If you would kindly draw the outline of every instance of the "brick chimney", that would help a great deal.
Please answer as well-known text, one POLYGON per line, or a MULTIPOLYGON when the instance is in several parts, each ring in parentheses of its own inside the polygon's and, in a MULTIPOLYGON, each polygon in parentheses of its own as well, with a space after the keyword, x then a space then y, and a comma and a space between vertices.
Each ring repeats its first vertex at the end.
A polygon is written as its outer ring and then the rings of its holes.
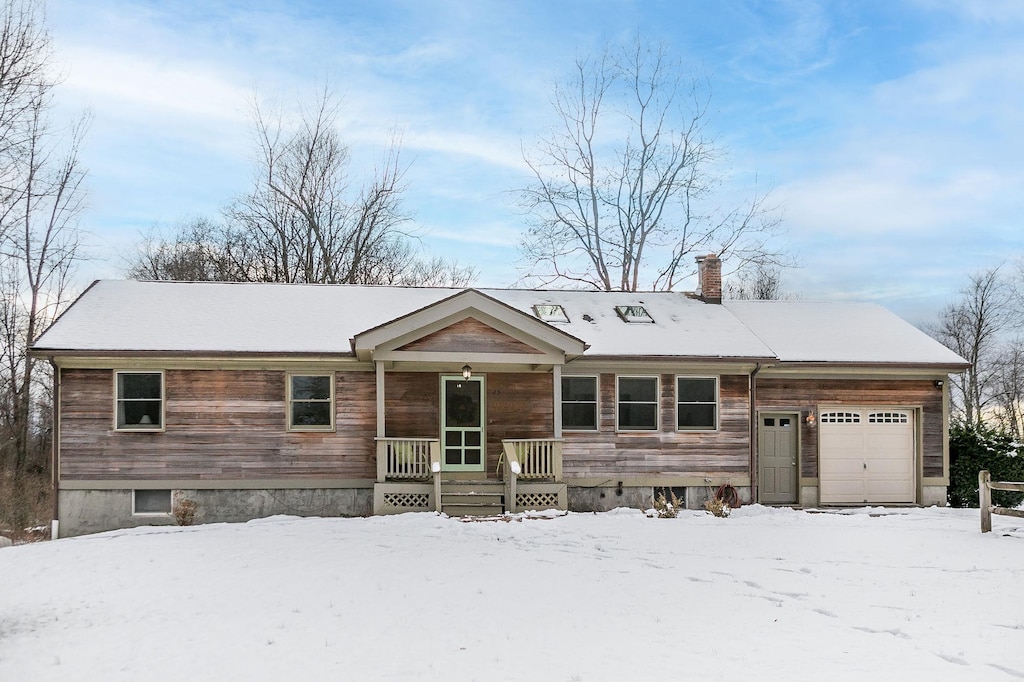
POLYGON ((698 293, 704 302, 714 304, 722 304, 722 288, 721 261, 714 253, 703 256, 697 257, 699 285, 698 293))

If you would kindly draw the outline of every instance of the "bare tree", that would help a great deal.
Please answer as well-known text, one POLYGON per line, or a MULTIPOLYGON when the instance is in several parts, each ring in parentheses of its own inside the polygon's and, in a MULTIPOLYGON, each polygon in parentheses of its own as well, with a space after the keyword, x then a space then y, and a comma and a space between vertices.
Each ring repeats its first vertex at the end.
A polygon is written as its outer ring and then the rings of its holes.
POLYGON ((954 375, 951 382, 953 407, 967 424, 981 424, 985 419, 987 410, 994 404, 997 391, 999 359, 1003 337, 1017 322, 1014 312, 1012 293, 1002 275, 999 266, 970 275, 968 286, 961 290, 959 298, 943 310, 937 324, 929 330, 932 336, 970 362, 971 366, 961 375, 954 375))
POLYGON ((1024 436, 1024 339, 1018 338, 1003 347, 996 361, 993 379, 994 401, 992 416, 1002 430, 1018 441, 1024 436))
POLYGON ((350 153, 336 129, 338 106, 325 88, 314 105, 291 117, 280 111, 269 111, 257 102, 253 105, 257 160, 252 190, 232 202, 225 210, 225 222, 220 224, 201 218, 180 226, 170 237, 148 234, 127 267, 128 276, 139 279, 212 280, 275 282, 464 285, 476 277, 475 269, 442 259, 422 259, 414 238, 400 228, 409 220, 402 208, 404 167, 400 163, 399 139, 393 136, 381 165, 369 181, 358 188, 349 179, 350 153))
POLYGON ((557 123, 524 158, 532 173, 532 183, 520 192, 522 206, 534 221, 521 243, 526 278, 548 284, 556 281, 601 290, 671 290, 694 273, 693 253, 713 253, 730 259, 739 269, 748 264, 779 265, 786 259, 769 244, 780 228, 780 219, 764 194, 757 195, 744 207, 722 211, 713 206, 713 196, 723 180, 716 167, 723 154, 705 132, 709 106, 708 84, 699 78, 685 76, 679 63, 670 59, 664 47, 649 47, 638 38, 627 48, 607 51, 595 58, 578 57, 569 81, 556 87, 552 102, 557 123))
POLYGON ((49 367, 27 353, 30 344, 69 303, 71 277, 81 257, 81 234, 76 224, 82 207, 84 170, 80 166, 78 150, 85 126, 84 119, 66 131, 55 126, 49 118, 56 79, 49 66, 51 50, 40 3, 29 0, 8 0, 0 6, 0 350, 0 515, 13 522, 27 521, 30 513, 26 505, 9 504, 26 490, 46 490, 39 482, 48 462, 51 394, 49 367))
POLYGON ((756 263, 750 267, 737 273, 726 282, 724 294, 726 298, 737 300, 783 300, 796 298, 795 294, 785 291, 781 267, 756 263))
POLYGON ((374 177, 360 188, 353 188, 348 175, 351 154, 336 129, 338 106, 325 89, 311 109, 305 109, 291 121, 281 112, 268 113, 258 102, 254 105, 254 125, 258 154, 254 190, 234 202, 226 211, 231 231, 240 236, 239 248, 245 255, 245 278, 256 281, 339 283, 358 283, 374 271, 373 264, 385 254, 395 252, 394 243, 406 237, 398 228, 409 219, 401 206, 404 170, 400 162, 399 139, 393 138, 374 177))
POLYGON ((163 235, 154 230, 146 234, 138 245, 134 256, 129 259, 126 274, 130 279, 147 280, 198 281, 243 281, 248 278, 243 262, 246 258, 238 252, 244 248, 240 235, 236 235, 222 225, 202 217, 180 224, 168 235, 163 235))

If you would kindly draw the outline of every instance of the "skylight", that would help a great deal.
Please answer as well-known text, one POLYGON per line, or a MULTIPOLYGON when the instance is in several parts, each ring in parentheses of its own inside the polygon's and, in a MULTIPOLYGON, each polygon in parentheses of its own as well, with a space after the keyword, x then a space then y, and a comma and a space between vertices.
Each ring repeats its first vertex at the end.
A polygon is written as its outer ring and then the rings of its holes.
POLYGON ((536 317, 545 322, 553 322, 568 323, 569 319, 562 305, 555 304, 540 304, 532 306, 536 317))
POLYGON ((615 309, 622 320, 628 323, 653 323, 654 321, 644 307, 640 305, 633 305, 631 306, 616 306, 615 309))

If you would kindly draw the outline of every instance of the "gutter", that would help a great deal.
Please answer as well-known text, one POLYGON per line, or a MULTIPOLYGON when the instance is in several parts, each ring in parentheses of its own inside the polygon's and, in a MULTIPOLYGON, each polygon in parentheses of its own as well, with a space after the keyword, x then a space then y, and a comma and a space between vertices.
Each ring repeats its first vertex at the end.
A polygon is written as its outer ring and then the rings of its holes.
POLYGON ((762 363, 758 363, 749 375, 750 413, 749 438, 750 448, 750 464, 749 471, 750 475, 751 501, 756 503, 758 499, 757 492, 758 488, 757 451, 757 382, 756 378, 762 367, 762 363))
POLYGON ((61 400, 61 370, 52 356, 49 360, 53 371, 53 419, 51 445, 51 466, 53 497, 53 521, 51 525, 51 540, 59 539, 59 490, 60 478, 59 474, 60 458, 59 454, 60 450, 61 418, 60 408, 61 400))

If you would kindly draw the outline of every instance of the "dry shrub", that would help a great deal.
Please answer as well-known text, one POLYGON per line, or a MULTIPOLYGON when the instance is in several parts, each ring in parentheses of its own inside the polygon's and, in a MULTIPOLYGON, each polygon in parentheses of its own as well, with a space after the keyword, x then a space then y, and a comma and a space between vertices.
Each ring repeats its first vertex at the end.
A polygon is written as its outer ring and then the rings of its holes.
POLYGON ((658 518, 676 518, 680 510, 686 506, 676 495, 670 488, 669 493, 670 497, 667 499, 663 490, 654 498, 653 505, 654 510, 658 518))
POLYGON ((9 473, 0 474, 0 534, 10 538, 17 544, 47 539, 50 537, 50 522, 53 511, 53 490, 49 475, 45 472, 33 473, 28 472, 17 476, 9 473))
POLYGON ((704 506, 705 509, 716 517, 725 518, 729 516, 731 508, 721 497, 715 497, 705 501, 704 506))
POLYGON ((179 492, 175 493, 173 508, 173 515, 178 525, 183 526, 192 526, 195 522, 199 507, 199 503, 179 492))

